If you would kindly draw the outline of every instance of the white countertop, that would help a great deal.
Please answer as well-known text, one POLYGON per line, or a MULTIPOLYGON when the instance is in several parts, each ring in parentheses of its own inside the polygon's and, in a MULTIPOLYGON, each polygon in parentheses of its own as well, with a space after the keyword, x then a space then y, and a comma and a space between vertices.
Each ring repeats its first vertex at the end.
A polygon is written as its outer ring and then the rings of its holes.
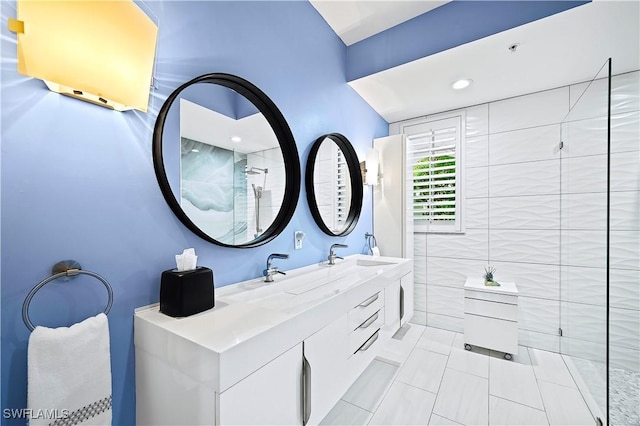
POLYGON ((220 365, 220 376, 214 378, 216 388, 223 390, 244 376, 311 335, 327 324, 337 310, 346 311, 359 303, 372 290, 371 286, 362 286, 377 276, 376 286, 384 287, 381 283, 398 279, 412 270, 412 261, 408 259, 354 255, 346 258, 334 266, 328 266, 324 263, 286 271, 287 275, 276 275, 274 283, 264 283, 262 278, 247 281, 215 289, 215 305, 212 309, 185 318, 174 318, 159 312, 159 304, 154 304, 136 309, 134 315, 136 347, 173 362, 181 362, 189 347, 201 353, 203 358, 201 365, 194 371, 194 376, 200 373, 210 361, 220 365))
POLYGON ((467 278, 464 287, 466 289, 485 292, 490 293, 494 293, 514 295, 518 296, 518 290, 516 284, 512 282, 507 282, 497 281, 501 286, 488 286, 484 284, 484 279, 480 278, 467 278))

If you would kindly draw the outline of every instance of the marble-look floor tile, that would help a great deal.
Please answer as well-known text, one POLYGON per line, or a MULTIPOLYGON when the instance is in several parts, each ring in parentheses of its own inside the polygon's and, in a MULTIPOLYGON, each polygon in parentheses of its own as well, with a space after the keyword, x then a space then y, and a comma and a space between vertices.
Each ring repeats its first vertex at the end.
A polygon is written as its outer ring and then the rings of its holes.
POLYGON ((447 418, 466 425, 488 425, 488 380, 474 375, 447 368, 446 370, 437 396, 435 405, 433 410, 434 414, 447 418))
MULTIPOLYGON (((518 354, 512 354, 512 362, 519 364, 526 365, 530 365, 531 361, 529 355, 528 348, 524 346, 518 346, 518 354)), ((505 353, 491 350, 490 357, 504 360, 505 353)))
POLYGON ((500 397, 538 409, 544 410, 544 408, 533 370, 531 366, 490 356, 489 377, 489 394, 500 397))
POLYGON ((489 403, 489 423, 492 425, 518 426, 520 425, 524 426, 545 425, 549 424, 547 417, 544 411, 539 410, 498 397, 490 396, 489 403))
POLYGON ((417 343, 417 347, 446 355, 450 354, 451 347, 455 338, 456 333, 448 330, 438 329, 440 328, 427 327, 420 339, 417 343))
POLYGON ((432 414, 430 419, 429 422, 429 426, 453 426, 460 425, 460 423, 455 422, 451 420, 435 414, 432 414))
POLYGON ((342 399, 367 411, 374 412, 378 406, 388 388, 392 382, 399 366, 379 360, 374 359, 354 383, 347 391, 342 399))
POLYGON ((406 362, 401 368, 396 379, 397 381, 417 387, 430 392, 437 393, 447 362, 447 356, 445 355, 429 351, 416 347, 408 358, 406 362))
POLYGON ((435 401, 436 395, 418 388, 399 382, 394 382, 375 413, 369 424, 374 425, 425 425, 429 418, 435 401))
POLYGON ((595 421, 579 391, 577 389, 563 386, 548 382, 540 381, 538 383, 546 411, 550 424, 555 425, 594 425, 595 421))
POLYGON ((451 368, 456 370, 465 372, 486 378, 489 378, 489 357, 485 354, 476 353, 462 349, 452 349, 448 359, 447 368, 451 368))
POLYGON ((367 425, 373 414, 361 408, 342 400, 340 400, 320 423, 320 425, 367 425))
POLYGON ((577 386, 576 385, 565 363, 560 354, 533 348, 529 348, 529 355, 536 379, 574 388, 577 386))
POLYGON ((391 361, 402 365, 407 359, 426 327, 415 324, 406 324, 390 339, 385 344, 380 350, 377 357, 382 359, 391 361))

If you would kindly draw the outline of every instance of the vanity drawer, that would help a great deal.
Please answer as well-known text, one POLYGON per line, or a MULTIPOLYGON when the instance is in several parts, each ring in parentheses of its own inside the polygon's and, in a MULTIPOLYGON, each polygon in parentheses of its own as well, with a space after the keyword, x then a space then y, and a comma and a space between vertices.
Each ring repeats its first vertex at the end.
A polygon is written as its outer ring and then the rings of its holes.
POLYGON ((384 304, 384 297, 381 292, 377 292, 368 298, 364 300, 357 306, 351 309, 348 313, 348 326, 350 331, 356 329, 376 312, 381 309, 384 304))
POLYGON ((375 312, 353 331, 349 335, 349 342, 348 346, 349 350, 349 354, 352 354, 362 347, 373 334, 384 325, 384 310, 382 309, 375 312))
POLYGON ((468 298, 479 299, 484 300, 504 303, 517 305, 517 295, 505 294, 480 291, 465 289, 465 297, 468 298))
POLYGON ((513 304, 483 300, 465 297, 464 302, 464 310, 465 314, 473 314, 488 317, 513 321, 517 321, 518 311, 517 313, 518 308, 517 304, 513 304))

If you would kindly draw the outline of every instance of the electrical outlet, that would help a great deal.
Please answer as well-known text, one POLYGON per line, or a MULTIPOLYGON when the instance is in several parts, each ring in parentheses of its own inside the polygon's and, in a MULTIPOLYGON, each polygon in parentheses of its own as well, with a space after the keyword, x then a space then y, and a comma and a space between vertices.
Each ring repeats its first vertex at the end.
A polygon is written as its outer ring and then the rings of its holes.
POLYGON ((295 231, 294 236, 295 249, 297 250, 302 248, 302 243, 305 236, 305 233, 301 231, 295 231))

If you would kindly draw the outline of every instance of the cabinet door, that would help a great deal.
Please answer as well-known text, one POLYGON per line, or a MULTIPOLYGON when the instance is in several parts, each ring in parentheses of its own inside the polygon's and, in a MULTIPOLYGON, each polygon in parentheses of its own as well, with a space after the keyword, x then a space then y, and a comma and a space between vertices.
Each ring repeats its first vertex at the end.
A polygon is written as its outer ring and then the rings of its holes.
POLYGON ((400 306, 401 280, 398 280, 385 288, 385 332, 392 335, 400 328, 400 306))
POLYGON ((301 386, 302 358, 302 342, 267 364, 219 395, 218 425, 291 425, 302 424, 301 386))
POLYGON ((325 417, 346 391, 350 385, 348 377, 347 365, 348 349, 348 330, 347 315, 345 314, 304 341, 304 356, 308 364, 306 373, 307 377, 306 383, 309 403, 306 408, 309 413, 309 417, 306 424, 313 425, 317 424, 325 417))

